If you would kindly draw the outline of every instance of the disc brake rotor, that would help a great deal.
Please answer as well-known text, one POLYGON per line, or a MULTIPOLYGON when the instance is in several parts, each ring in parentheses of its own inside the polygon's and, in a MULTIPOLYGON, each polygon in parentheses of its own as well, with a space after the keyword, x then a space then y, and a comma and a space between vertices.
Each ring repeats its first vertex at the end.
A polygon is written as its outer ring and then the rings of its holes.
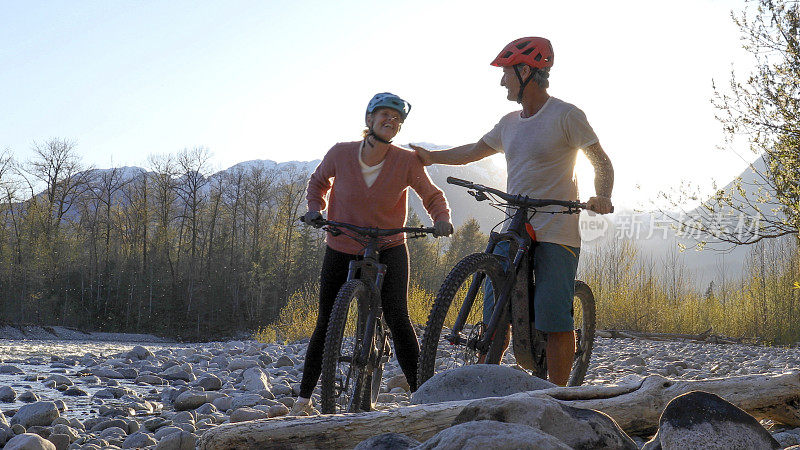
POLYGON ((467 365, 476 363, 478 359, 478 351, 476 347, 478 342, 479 342, 484 338, 486 325, 482 322, 477 322, 472 328, 467 338, 467 343, 463 348, 463 357, 464 365, 467 365))

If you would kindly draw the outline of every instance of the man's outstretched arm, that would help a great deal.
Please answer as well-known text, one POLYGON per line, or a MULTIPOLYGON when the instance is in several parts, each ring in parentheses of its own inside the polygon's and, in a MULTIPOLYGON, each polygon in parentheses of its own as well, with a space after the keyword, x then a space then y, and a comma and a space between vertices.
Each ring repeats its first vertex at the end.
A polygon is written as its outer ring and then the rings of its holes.
POLYGON ((423 165, 428 166, 434 164, 457 165, 462 165, 477 161, 498 152, 487 144, 482 139, 477 142, 472 144, 468 144, 444 150, 434 151, 428 150, 410 143, 409 145, 415 151, 418 158, 422 161, 423 165))
POLYGON ((589 199, 588 204, 590 210, 603 214, 609 213, 613 211, 613 206, 611 201, 611 197, 614 181, 614 170, 609 158, 598 142, 583 149, 585 154, 593 166, 595 171, 595 188, 596 196, 589 199))

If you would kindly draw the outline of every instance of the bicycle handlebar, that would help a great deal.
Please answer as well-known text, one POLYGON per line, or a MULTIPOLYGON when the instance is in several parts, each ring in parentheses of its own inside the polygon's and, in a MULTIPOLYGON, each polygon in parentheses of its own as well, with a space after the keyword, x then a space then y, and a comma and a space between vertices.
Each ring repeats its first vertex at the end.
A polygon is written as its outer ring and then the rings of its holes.
MULTIPOLYGON (((361 227, 346 223, 331 221, 324 219, 314 222, 316 223, 306 224, 319 228, 325 226, 336 228, 345 228, 367 237, 383 237, 395 235, 400 233, 425 234, 435 234, 435 228, 431 227, 405 227, 393 229, 384 229, 373 227, 361 227)), ((302 216, 298 219, 305 224, 305 217, 302 216)), ((330 232, 330 230, 325 230, 330 232)))
POLYGON ((548 206, 562 206, 571 209, 588 209, 586 203, 574 201, 570 201, 550 199, 535 199, 522 195, 512 195, 496 189, 479 184, 473 183, 469 181, 453 177, 447 177, 447 183, 456 185, 482 192, 488 192, 497 196, 513 206, 517 206, 534 208, 548 206))

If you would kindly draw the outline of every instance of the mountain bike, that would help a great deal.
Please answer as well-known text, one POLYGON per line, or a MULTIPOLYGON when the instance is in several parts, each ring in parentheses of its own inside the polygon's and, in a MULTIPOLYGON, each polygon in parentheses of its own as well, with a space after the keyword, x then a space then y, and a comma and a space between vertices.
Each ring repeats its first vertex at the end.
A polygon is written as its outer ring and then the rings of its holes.
MULTIPOLYGON (((422 384, 437 372, 458 366, 483 362, 493 364, 500 364, 509 338, 509 324, 513 335, 513 349, 517 364, 546 380, 546 334, 535 329, 531 301, 535 281, 530 269, 531 257, 537 244, 530 219, 536 213, 565 214, 576 214, 587 207, 585 203, 571 201, 536 199, 509 193, 449 176, 448 183, 464 187, 478 201, 492 201, 493 206, 504 210, 511 220, 505 232, 491 232, 486 251, 469 255, 456 264, 444 281, 435 299, 422 340, 417 383, 422 384), (483 298, 490 287, 495 301, 489 320, 483 310, 483 298), (492 253, 498 244, 506 240, 510 247, 507 257, 492 253), (561 210, 541 209, 548 206, 561 206, 561 210)), ((591 289, 583 281, 575 280, 575 299, 572 310, 576 328, 576 350, 567 386, 581 385, 587 371, 595 337, 595 302, 591 289)))
POLYGON ((399 240, 389 238, 404 232, 407 238, 419 238, 434 233, 435 228, 407 227, 391 229, 367 228, 323 219, 309 225, 320 227, 333 235, 344 234, 363 245, 364 249, 363 259, 350 261, 347 280, 340 289, 335 300, 326 334, 321 371, 321 411, 326 414, 333 413, 368 411, 373 410, 377 402, 384 366, 391 358, 390 332, 384 319, 381 304, 381 290, 387 267, 379 262, 379 250, 399 240))

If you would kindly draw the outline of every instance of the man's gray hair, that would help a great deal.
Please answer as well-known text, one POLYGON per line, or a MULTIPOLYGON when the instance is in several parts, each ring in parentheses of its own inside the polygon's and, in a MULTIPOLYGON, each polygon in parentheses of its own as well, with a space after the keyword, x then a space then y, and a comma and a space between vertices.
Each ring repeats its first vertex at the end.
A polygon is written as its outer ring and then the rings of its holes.
MULTIPOLYGON (((533 76, 531 81, 535 83, 541 87, 541 88, 546 89, 549 87, 549 68, 536 68, 528 66, 532 72, 533 76)), ((522 63, 515 66, 521 71, 523 67, 527 66, 526 64, 522 63)))

